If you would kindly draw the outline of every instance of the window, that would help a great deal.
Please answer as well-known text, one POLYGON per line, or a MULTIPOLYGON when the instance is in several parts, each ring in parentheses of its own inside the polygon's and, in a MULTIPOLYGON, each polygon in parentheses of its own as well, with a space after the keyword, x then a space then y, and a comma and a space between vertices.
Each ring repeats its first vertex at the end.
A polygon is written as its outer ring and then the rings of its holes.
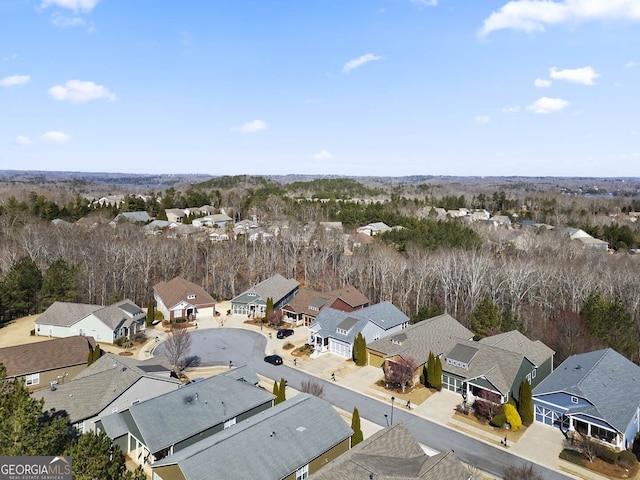
POLYGON ((380 338, 380 334, 379 332, 375 332, 373 336, 373 341, 375 341, 379 339, 380 338))
POLYGON ((533 379, 535 379, 537 374, 537 369, 533 369, 531 374, 533 379))
POLYGON ((572 396, 571 399, 571 403, 578 404, 578 398, 574 396, 572 396))
POLYGON ((74 424, 73 425, 73 426, 79 434, 84 434, 85 432, 85 425, 84 421, 81 421, 74 424))
POLYGON ((194 294, 188 294, 187 297, 187 299, 191 300, 196 298, 196 295, 194 294))
POLYGON ((529 384, 531 384, 531 373, 529 374, 527 374, 526 378, 529 384))
POLYGON ((25 382, 27 386, 39 385, 39 373, 34 373, 36 374, 30 374, 25 376, 25 382))
POLYGON ((236 417, 233 418, 224 422, 224 429, 230 428, 232 426, 236 424, 236 417))
POLYGON ((79 328, 79 336, 86 336, 86 329, 82 328, 79 328))
POLYGON ((140 403, 140 399, 137 399, 133 401, 132 400, 131 405, 135 405, 139 403, 140 403))
POLYGON ((304 480, 308 478, 309 474, 309 468, 308 464, 307 464, 296 471, 296 480, 304 480))

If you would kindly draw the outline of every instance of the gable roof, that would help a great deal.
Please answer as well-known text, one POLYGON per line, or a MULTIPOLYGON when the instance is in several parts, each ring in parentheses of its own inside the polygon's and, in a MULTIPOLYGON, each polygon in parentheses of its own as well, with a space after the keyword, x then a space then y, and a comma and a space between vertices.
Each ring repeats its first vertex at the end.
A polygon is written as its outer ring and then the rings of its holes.
POLYGON ((478 342, 488 345, 494 346, 506 350, 523 354, 537 367, 541 365, 547 360, 554 355, 554 351, 539 340, 533 341, 517 330, 514 330, 483 338, 478 342))
POLYGON ((514 352, 478 342, 460 339, 450 352, 444 355, 445 359, 442 363, 442 370, 470 380, 480 377, 486 378, 502 395, 506 395, 510 392, 520 367, 525 358, 523 354, 514 352), (468 369, 446 363, 447 357, 468 364, 468 369))
POLYGON ((403 423, 398 423, 375 433, 310 476, 314 480, 345 480, 375 478, 377 480, 407 480, 411 479, 428 480, 466 480, 470 477, 468 471, 452 451, 443 452, 432 457, 428 457, 403 423))
MULTIPOLYGON (((114 415, 122 415, 124 420, 135 432, 140 434, 140 440, 154 453, 198 434, 265 403, 273 401, 274 395, 250 383, 220 374, 206 379, 131 406, 128 411, 115 413, 114 415), (175 415, 167 415, 166 412, 180 412, 175 415)), ((111 436, 112 432, 106 431, 111 436)))
POLYGON ((102 307, 97 305, 93 305, 67 302, 60 302, 56 301, 34 321, 35 324, 67 327, 72 325, 102 307))
POLYGON ((300 288, 296 295, 290 300, 286 307, 287 310, 300 314, 303 313, 311 316, 315 316, 319 313, 319 309, 329 303, 330 294, 322 293, 312 289, 306 288, 300 288), (311 308, 313 305, 316 309, 311 308))
POLYGON ((35 395, 45 400, 45 409, 55 408, 58 412, 63 410, 68 413, 71 423, 94 417, 124 393, 142 377, 148 377, 176 385, 176 389, 180 383, 177 379, 170 378, 168 374, 171 369, 168 359, 164 356, 155 357, 142 361, 129 357, 118 356, 110 353, 106 353, 70 381, 58 384, 55 391, 47 389, 37 391, 35 395), (163 367, 160 371, 150 372, 143 367, 155 366, 163 367), (165 372, 165 376, 157 375, 165 372))
POLYGON ((313 323, 309 328, 317 332, 321 332, 323 336, 328 337, 329 336, 346 342, 351 343, 369 321, 385 331, 408 322, 409 318, 389 301, 386 301, 351 312, 346 312, 328 307, 323 309, 318 315, 313 323), (345 334, 340 333, 335 329, 345 327, 346 325, 351 329, 345 334), (349 320, 343 324, 344 320, 349 320))
POLYGON ((352 307, 360 307, 369 303, 369 299, 356 288, 350 285, 347 285, 343 287, 330 292, 332 304, 339 299, 347 304, 352 307))
POLYGON ((265 301, 270 297, 274 303, 277 303, 295 289, 299 287, 299 282, 294 279, 288 279, 279 274, 276 274, 257 284, 241 294, 237 298, 250 293, 256 294, 265 301))
POLYGON ((96 343, 93 337, 73 336, 72 337, 60 338, 22 345, 0 348, 0 362, 6 367, 6 377, 9 378, 63 368, 87 363, 90 348, 94 348, 96 343))
POLYGON ((448 314, 443 314, 411 325, 398 334, 385 337, 368 344, 367 348, 382 353, 388 357, 399 355, 404 358, 412 357, 420 364, 426 362, 430 352, 439 355, 450 351, 460 338, 469 339, 473 338, 473 333, 448 314))
MULTIPOLYGON (((561 392, 584 398, 594 405, 588 408, 590 414, 595 415, 602 419, 621 432, 625 431, 640 405, 640 368, 621 354, 610 348, 601 350, 570 356, 552 373, 541 382, 533 391, 534 397, 552 393, 561 392)), ((575 408, 571 413, 580 413, 575 408)))
POLYGON ((131 222, 148 222, 152 220, 146 211, 136 211, 134 212, 123 212, 117 215, 114 221, 117 222, 121 217, 131 222))
POLYGON ((159 296, 166 307, 170 309, 174 307, 182 301, 184 301, 195 306, 211 304, 215 303, 214 299, 200 286, 181 277, 176 277, 168 282, 160 282, 153 287, 155 292, 159 296), (195 295, 195 298, 190 299, 186 298, 190 295, 195 295))
POLYGON ((113 330, 117 330, 120 326, 128 326, 135 322, 146 318, 145 312, 139 307, 129 300, 123 300, 99 309, 93 312, 93 315, 99 319, 103 323, 113 330))
POLYGON ((348 438, 353 434, 352 430, 329 403, 309 394, 299 394, 293 398, 257 414, 236 425, 205 439, 158 462, 154 463, 153 467, 178 464, 186 480, 201 480, 237 478, 260 478, 281 479, 287 476, 348 438), (215 475, 212 471, 211 465, 215 465, 215 475), (252 452, 245 456, 239 452, 252 452))

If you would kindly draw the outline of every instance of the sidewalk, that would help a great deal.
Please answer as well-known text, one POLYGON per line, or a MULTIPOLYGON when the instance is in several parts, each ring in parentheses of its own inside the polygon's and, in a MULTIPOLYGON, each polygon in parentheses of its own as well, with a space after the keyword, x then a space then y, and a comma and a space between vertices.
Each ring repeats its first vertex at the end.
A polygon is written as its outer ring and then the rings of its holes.
MULTIPOLYGON (((381 369, 370 366, 358 367, 351 361, 330 353, 323 353, 312 359, 307 356, 298 357, 291 354, 295 349, 307 343, 307 328, 303 327, 294 328, 295 334, 285 339, 276 339, 276 330, 269 327, 245 323, 247 317, 240 315, 223 315, 216 317, 199 316, 197 320, 199 329, 214 328, 239 328, 252 330, 265 336, 267 342, 265 354, 277 354, 281 356, 285 364, 296 367, 311 375, 327 380, 334 374, 338 383, 342 386, 381 401, 390 401, 391 395, 372 387, 382 376, 381 369), (288 343, 294 344, 295 348, 285 350, 283 346, 288 343)), ((560 431, 535 423, 515 442, 510 442, 508 447, 511 453, 533 462, 561 472, 574 479, 599 480, 606 480, 606 477, 559 459, 558 456, 563 447, 564 437, 560 431)), ((478 440, 494 446, 501 446, 502 437, 454 418, 455 407, 461 402, 461 397, 453 392, 444 390, 431 396, 421 404, 414 404, 411 413, 457 431, 471 436, 478 440)), ((151 338, 140 350, 138 355, 140 359, 148 358, 157 342, 151 338)), ((362 427, 365 438, 383 427, 362 419, 362 427)), ((229 308, 229 302, 221 302, 215 306, 219 312, 226 312, 229 308)), ((160 342, 167 336, 162 329, 157 329, 160 342)), ((264 378, 262 382, 270 389, 272 380, 264 378)), ((350 423, 351 413, 339 411, 350 423)), ((215 373, 195 368, 202 375, 215 373)), ((288 388, 288 395, 294 396, 297 392, 288 388)))

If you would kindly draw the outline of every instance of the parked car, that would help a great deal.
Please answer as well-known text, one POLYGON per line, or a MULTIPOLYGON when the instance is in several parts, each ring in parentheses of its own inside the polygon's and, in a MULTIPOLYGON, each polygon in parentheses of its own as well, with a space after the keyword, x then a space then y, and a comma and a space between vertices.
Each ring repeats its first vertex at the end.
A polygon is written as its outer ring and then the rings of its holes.
POLYGON ((264 357, 264 361, 268 363, 270 363, 274 365, 280 365, 284 364, 282 358, 278 355, 273 354, 275 355, 271 355, 264 357))
POLYGON ((290 336, 294 334, 294 330, 292 329, 279 329, 277 333, 277 338, 279 339, 283 339, 290 336))

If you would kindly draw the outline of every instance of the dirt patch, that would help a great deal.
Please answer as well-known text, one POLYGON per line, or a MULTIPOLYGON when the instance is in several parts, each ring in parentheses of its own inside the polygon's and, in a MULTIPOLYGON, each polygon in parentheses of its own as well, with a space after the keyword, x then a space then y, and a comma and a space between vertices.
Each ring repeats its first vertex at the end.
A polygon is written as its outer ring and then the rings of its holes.
POLYGON ((413 404, 420 405, 434 393, 428 388, 421 384, 419 384, 406 388, 404 393, 399 389, 387 389, 384 385, 384 380, 382 384, 378 383, 373 384, 371 388, 389 395, 393 395, 399 401, 405 404, 408 400, 413 404))
POLYGON ((126 352, 122 352, 118 353, 118 355, 123 356, 132 356, 134 355, 133 352, 127 351, 126 352))

